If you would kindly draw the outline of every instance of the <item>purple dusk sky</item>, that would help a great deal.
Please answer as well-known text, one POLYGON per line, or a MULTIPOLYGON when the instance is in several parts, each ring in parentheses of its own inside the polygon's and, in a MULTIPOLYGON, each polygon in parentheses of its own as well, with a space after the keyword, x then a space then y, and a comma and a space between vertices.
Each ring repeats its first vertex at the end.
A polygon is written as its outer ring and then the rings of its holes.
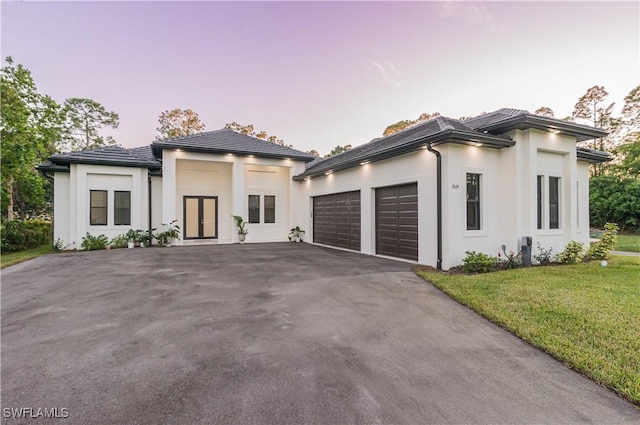
POLYGON ((190 108, 198 112, 208 131, 222 127, 228 122, 251 123, 301 150, 317 149, 323 155, 339 144, 359 145, 379 136, 387 125, 402 119, 413 119, 423 112, 436 112, 456 119, 508 106, 533 111, 541 106, 551 107, 560 118, 570 114, 577 99, 591 86, 603 84, 620 107, 625 95, 640 83, 640 4, 636 2, 416 2, 399 3, 277 2, 243 3, 202 2, 1 2, 2 53, 31 70, 40 91, 61 102, 70 97, 93 98, 120 115, 120 128, 105 132, 127 148, 151 143, 155 137, 161 111, 176 108, 190 108))

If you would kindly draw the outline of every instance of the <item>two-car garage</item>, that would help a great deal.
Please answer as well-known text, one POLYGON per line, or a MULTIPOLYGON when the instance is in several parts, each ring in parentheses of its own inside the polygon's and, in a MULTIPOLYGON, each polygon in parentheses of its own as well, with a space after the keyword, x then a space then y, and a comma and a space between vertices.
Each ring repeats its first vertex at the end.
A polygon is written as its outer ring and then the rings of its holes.
MULTIPOLYGON (((418 261, 418 208, 417 183, 401 185, 384 187, 375 189, 375 230, 376 250, 377 254, 418 261)), ((351 191, 313 197, 313 239, 314 243, 361 251, 361 191, 351 191)))

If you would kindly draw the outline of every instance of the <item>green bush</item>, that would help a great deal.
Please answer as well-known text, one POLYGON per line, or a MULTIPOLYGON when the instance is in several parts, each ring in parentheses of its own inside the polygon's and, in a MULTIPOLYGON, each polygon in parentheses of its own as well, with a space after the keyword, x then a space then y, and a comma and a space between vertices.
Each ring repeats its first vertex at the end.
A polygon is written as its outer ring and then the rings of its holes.
POLYGON ((618 225, 614 223, 606 223, 604 227, 605 229, 604 233, 600 237, 600 241, 593 244, 587 252, 586 257, 590 260, 602 260, 607 259, 609 254, 614 248, 617 242, 618 225))
POLYGON ((545 266, 551 264, 553 256, 552 254, 553 248, 544 249, 538 241, 537 246, 538 254, 533 255, 533 259, 539 264, 545 266))
POLYGON ((6 221, 2 224, 1 235, 1 244, 0 249, 5 253, 20 251, 52 243, 52 223, 44 220, 13 220, 11 221, 6 221))
POLYGON ((619 224, 622 231, 628 231, 640 229, 640 195, 640 180, 634 178, 605 175, 606 176, 591 177, 589 186, 590 194, 590 222, 592 227, 602 228, 606 222, 619 224))
POLYGON ((113 248, 125 248, 127 247, 129 238, 126 234, 122 234, 117 236, 116 236, 110 241, 109 245, 113 248))
POLYGON ((473 251, 466 251, 467 256, 463 259, 463 263, 462 267, 465 272, 470 273, 484 273, 496 270, 498 259, 486 254, 473 251))
POLYGON ((96 236, 90 235, 92 234, 87 233, 85 237, 82 238, 81 248, 85 250, 96 250, 105 249, 108 243, 108 238, 103 234, 96 236))
POLYGON ((574 241, 570 241, 562 252, 556 255, 555 261, 564 264, 572 264, 577 263, 581 261, 584 255, 584 244, 574 241))

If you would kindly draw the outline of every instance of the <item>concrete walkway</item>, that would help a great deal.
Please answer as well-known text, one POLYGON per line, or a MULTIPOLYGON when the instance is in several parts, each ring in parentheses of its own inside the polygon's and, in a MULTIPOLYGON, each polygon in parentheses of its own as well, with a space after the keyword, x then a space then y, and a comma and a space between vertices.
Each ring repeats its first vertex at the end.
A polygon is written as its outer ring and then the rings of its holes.
POLYGON ((639 409, 467 309, 412 274, 409 264, 304 244, 280 243, 81 252, 46 256, 2 270, 2 408, 68 408, 69 418, 55 421, 3 419, 3 423, 134 424, 617 424, 640 424, 639 409))

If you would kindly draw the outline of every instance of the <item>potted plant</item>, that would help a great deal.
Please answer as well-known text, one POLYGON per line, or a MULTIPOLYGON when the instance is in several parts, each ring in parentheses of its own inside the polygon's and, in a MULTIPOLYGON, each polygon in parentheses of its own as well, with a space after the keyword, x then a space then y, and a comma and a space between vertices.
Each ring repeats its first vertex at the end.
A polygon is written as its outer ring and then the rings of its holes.
POLYGON ((154 234, 153 232, 157 229, 153 228, 155 229, 150 229, 145 231, 141 231, 141 233, 139 237, 140 245, 142 247, 150 247, 154 238, 154 234))
POLYGON ((125 235, 128 241, 128 248, 134 248, 136 242, 139 242, 139 232, 135 230, 131 229, 129 229, 129 230, 125 235))
POLYGON ((306 232, 303 230, 299 228, 301 227, 297 226, 296 227, 291 229, 289 234, 288 237, 289 241, 293 242, 294 241, 298 243, 302 240, 302 236, 306 232))
POLYGON ((238 237, 241 244, 243 244, 245 240, 248 231, 245 227, 247 223, 248 222, 245 222, 241 216, 236 215, 232 215, 232 217, 235 221, 236 226, 238 229, 238 237))
POLYGON ((176 224, 178 220, 174 220, 168 224, 163 224, 165 230, 159 233, 155 236, 160 246, 171 246, 171 245, 175 239, 179 239, 180 235, 180 227, 176 224))

